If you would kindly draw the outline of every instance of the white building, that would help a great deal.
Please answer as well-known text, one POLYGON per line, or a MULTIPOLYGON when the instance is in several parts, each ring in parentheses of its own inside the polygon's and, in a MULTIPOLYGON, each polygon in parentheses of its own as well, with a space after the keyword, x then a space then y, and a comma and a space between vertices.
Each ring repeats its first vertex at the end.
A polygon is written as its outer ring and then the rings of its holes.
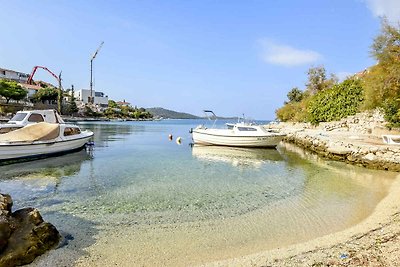
MULTIPOLYGON (((90 95, 90 90, 88 89, 80 89, 82 90, 75 91, 74 94, 76 100, 86 104, 89 103, 90 95)), ((94 100, 94 104, 97 105, 104 106, 108 106, 108 96, 106 95, 102 92, 93 91, 94 100)))
POLYGON ((19 83, 26 83, 29 76, 29 74, 19 72, 7 69, 1 68, 0 69, 0 79, 6 79, 15 81, 19 83))
POLYGON ((24 83, 19 83, 20 86, 28 91, 27 97, 28 99, 33 97, 37 91, 38 91, 43 88, 42 87, 38 85, 32 85, 24 83))

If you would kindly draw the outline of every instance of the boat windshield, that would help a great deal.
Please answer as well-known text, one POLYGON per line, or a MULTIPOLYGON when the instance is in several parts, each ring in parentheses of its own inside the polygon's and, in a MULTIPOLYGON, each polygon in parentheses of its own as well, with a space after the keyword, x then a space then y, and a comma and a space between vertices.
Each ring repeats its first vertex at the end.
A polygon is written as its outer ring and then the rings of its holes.
POLYGON ((241 131, 257 131, 257 129, 256 128, 248 127, 238 127, 238 130, 241 131))
POLYGON ((20 112, 21 113, 17 113, 10 121, 21 121, 26 117, 28 113, 20 112))

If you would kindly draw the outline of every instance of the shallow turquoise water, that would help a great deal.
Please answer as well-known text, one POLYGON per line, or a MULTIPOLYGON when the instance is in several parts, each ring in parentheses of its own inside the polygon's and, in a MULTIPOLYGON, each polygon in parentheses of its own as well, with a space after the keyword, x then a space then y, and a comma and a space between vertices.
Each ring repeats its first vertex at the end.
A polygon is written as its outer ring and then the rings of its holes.
MULTIPOLYGON (((296 148, 286 147, 275 149, 238 149, 219 147, 191 147, 190 129, 201 122, 191 120, 167 120, 155 122, 80 123, 81 127, 95 131, 95 146, 92 151, 83 151, 59 157, 5 166, 0 166, 0 192, 12 194, 15 208, 30 206, 37 207, 47 220, 54 223, 60 230, 75 237, 72 242, 75 252, 96 243, 96 239, 127 227, 133 227, 133 232, 142 227, 160 230, 167 225, 176 225, 176 232, 182 224, 195 224, 199 228, 212 223, 224 229, 223 241, 204 236, 204 242, 218 243, 218 253, 209 259, 233 256, 224 250, 233 251, 234 256, 298 242, 343 229, 360 221, 370 214, 380 200, 385 196, 395 175, 389 172, 372 171, 343 164, 300 156, 296 148), (183 138, 181 145, 174 142, 177 137, 183 138), (171 142, 167 137, 170 133, 175 137, 171 142)), ((165 259, 152 259, 152 264, 165 263, 165 259)), ((160 237, 156 233, 149 237, 159 241, 160 237)), ((147 263, 146 256, 141 262, 147 263)))

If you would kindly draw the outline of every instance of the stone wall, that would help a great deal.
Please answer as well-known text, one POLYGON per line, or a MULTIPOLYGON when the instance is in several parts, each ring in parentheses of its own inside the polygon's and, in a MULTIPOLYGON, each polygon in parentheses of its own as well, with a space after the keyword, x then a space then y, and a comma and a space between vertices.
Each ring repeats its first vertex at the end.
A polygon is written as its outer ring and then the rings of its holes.
MULTIPOLYGON (((379 144, 374 143, 375 139, 364 140, 353 140, 341 135, 338 135, 334 137, 326 134, 307 131, 301 131, 289 133, 283 141, 291 143, 330 159, 341 161, 370 168, 395 171, 400 171, 400 146, 391 146, 379 144)), ((381 140, 376 140, 377 143, 381 140)))

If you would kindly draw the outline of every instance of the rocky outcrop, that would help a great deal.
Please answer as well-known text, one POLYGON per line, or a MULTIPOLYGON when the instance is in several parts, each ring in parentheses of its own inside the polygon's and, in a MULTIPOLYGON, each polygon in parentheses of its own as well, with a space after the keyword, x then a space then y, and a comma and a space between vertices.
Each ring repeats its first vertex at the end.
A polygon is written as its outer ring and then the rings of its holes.
POLYGON ((33 208, 25 208, 12 212, 12 200, 10 196, 6 194, 0 194, 0 267, 17 266, 30 263, 38 256, 55 246, 59 242, 60 236, 56 228, 51 224, 47 222, 44 222, 38 210, 33 208))
POLYGON ((326 132, 320 132, 317 130, 304 130, 302 131, 289 133, 284 140, 286 142, 292 143, 305 149, 316 153, 319 155, 330 159, 337 160, 370 168, 395 171, 400 171, 400 146, 392 146, 386 145, 377 137, 363 135, 333 134, 326 132))
POLYGON ((305 149, 314 152, 319 155, 330 159, 342 161, 353 164, 360 165, 370 168, 395 171, 400 171, 400 146, 384 144, 381 137, 382 134, 391 134, 400 135, 398 131, 390 131, 385 127, 386 123, 381 110, 375 110, 350 116, 339 121, 322 123, 316 126, 306 123, 280 123, 276 125, 269 125, 270 128, 277 128, 281 131, 287 134, 285 142, 292 143, 305 149))
POLYGON ((356 132, 362 134, 370 134, 377 128, 383 128, 386 124, 383 113, 380 109, 376 109, 376 110, 360 113, 353 116, 349 116, 338 121, 320 123, 320 125, 316 128, 321 129, 327 131, 341 131, 356 132))

